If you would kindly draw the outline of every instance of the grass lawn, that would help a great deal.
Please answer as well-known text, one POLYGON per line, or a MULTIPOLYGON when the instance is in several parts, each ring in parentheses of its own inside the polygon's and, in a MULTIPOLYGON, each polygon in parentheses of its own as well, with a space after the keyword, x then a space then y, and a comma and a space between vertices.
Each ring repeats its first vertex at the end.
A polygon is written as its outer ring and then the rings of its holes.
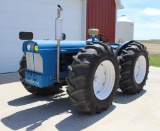
POLYGON ((150 61, 150 65, 153 66, 160 67, 160 55, 149 55, 150 61))

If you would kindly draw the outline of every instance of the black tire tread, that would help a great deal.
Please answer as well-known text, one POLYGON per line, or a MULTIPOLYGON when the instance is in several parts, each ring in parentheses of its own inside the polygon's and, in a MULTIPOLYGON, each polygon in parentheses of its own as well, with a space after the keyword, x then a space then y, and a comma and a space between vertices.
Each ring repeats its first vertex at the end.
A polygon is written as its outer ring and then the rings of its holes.
POLYGON ((122 70, 121 71, 120 88, 124 93, 129 94, 134 94, 139 93, 142 89, 143 91, 143 86, 144 86, 147 79, 149 67, 148 53, 147 48, 143 45, 137 42, 133 42, 133 43, 128 44, 126 48, 122 50, 120 59, 120 65, 122 70), (147 61, 147 71, 144 79, 141 85, 135 84, 135 80, 133 78, 133 73, 136 59, 142 52, 145 56, 147 61))
MULTIPOLYGON (((93 43, 95 44, 89 43, 91 44, 86 45, 86 47, 80 50, 80 52, 75 56, 73 56, 74 61, 73 61, 69 75, 66 79, 68 86, 67 92, 69 96, 71 104, 77 109, 82 112, 86 113, 93 114, 99 113, 107 109, 109 105, 111 105, 113 97, 108 104, 101 106, 93 105, 92 102, 91 97, 90 97, 88 92, 90 92, 88 88, 84 88, 90 86, 89 84, 88 86, 88 81, 91 73, 90 70, 94 66, 97 61, 103 54, 108 55, 108 54, 114 56, 116 60, 117 58, 116 58, 115 54, 110 46, 100 43, 93 43)), ((119 69, 118 61, 119 60, 117 60, 117 65, 119 69)), ((118 83, 117 86, 118 88, 118 83)))

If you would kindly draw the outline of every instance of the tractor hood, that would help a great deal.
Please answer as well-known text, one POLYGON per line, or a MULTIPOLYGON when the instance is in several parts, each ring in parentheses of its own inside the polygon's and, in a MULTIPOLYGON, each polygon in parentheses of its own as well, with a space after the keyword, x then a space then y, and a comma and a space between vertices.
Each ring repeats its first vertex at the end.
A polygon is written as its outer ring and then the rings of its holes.
MULTIPOLYGON (((29 52, 35 52, 34 47, 35 46, 39 47, 38 48, 38 51, 36 52, 44 50, 56 50, 57 46, 57 41, 47 40, 35 40, 31 41, 26 41, 23 43, 23 47, 22 49, 24 53, 29 52)), ((68 53, 69 49, 71 51, 72 49, 72 52, 69 53, 72 53, 75 51, 76 53, 78 49, 79 51, 79 48, 85 47, 86 43, 86 41, 61 41, 60 45, 60 49, 63 53, 63 51, 67 51, 68 53)))

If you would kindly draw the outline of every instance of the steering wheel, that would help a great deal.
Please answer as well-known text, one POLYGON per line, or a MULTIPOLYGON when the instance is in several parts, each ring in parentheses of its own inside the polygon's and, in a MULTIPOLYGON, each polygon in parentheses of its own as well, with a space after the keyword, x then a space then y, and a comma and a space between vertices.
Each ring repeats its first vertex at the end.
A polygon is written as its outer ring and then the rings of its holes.
POLYGON ((108 39, 107 35, 100 33, 98 35, 98 39, 103 42, 108 42, 109 39, 108 39))

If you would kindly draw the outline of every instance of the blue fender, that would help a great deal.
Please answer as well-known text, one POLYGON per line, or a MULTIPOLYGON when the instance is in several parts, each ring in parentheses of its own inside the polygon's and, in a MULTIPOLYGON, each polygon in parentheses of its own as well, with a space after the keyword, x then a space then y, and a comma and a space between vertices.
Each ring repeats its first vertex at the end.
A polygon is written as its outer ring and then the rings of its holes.
POLYGON ((131 41, 127 41, 120 46, 118 52, 117 51, 117 56, 120 56, 121 53, 123 49, 124 49, 130 44, 134 42, 140 44, 140 43, 134 40, 129 40, 131 41))

